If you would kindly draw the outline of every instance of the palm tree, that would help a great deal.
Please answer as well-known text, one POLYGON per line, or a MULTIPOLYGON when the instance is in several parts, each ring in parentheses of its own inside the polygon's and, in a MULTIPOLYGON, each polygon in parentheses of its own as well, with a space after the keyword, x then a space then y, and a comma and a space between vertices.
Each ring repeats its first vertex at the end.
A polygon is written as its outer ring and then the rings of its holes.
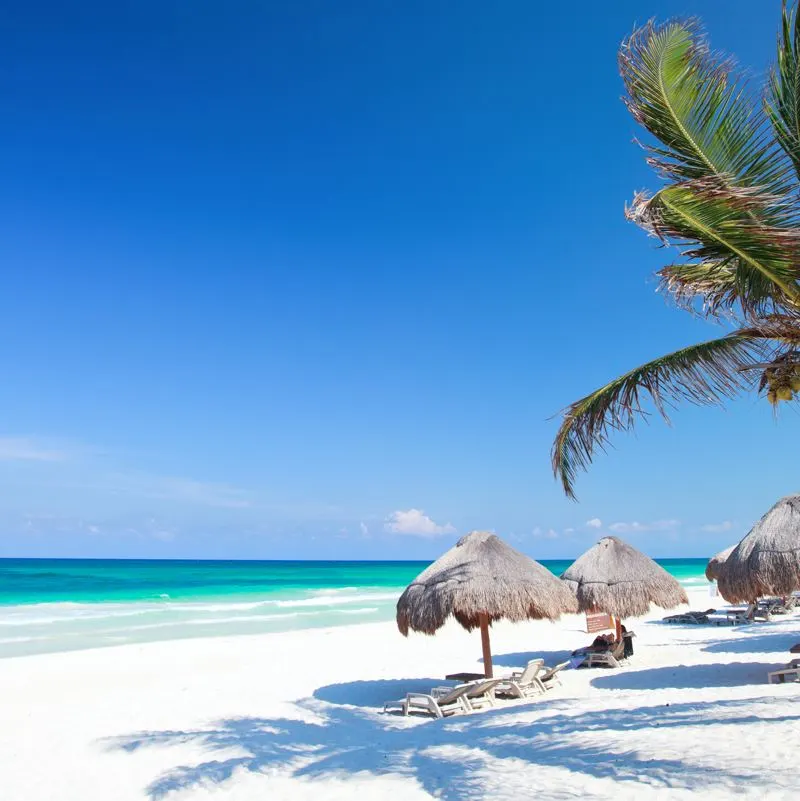
POLYGON ((625 215, 665 244, 679 247, 681 257, 659 271, 660 285, 683 309, 711 318, 728 328, 722 337, 693 345, 640 366, 567 407, 552 449, 552 466, 567 495, 574 498, 574 483, 578 471, 587 469, 597 448, 604 449, 613 431, 627 431, 646 413, 646 399, 666 418, 668 408, 683 399, 701 405, 716 405, 750 388, 764 392, 771 403, 791 400, 800 390, 800 29, 797 9, 788 9, 784 0, 777 63, 769 77, 762 102, 755 101, 729 62, 712 53, 696 20, 646 24, 622 44, 618 60, 627 95, 624 101, 634 118, 655 138, 646 148, 649 163, 664 182, 655 194, 637 193, 625 215))

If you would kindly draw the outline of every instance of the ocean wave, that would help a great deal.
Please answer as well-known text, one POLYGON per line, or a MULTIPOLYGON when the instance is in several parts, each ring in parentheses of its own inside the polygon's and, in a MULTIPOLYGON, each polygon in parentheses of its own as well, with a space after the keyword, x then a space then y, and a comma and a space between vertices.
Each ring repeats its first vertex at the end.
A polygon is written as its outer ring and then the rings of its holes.
POLYGON ((53 611, 63 611, 65 614, 38 615, 23 611, 10 612, 3 610, 3 618, 0 618, 0 627, 5 626, 17 627, 22 626, 44 626, 75 621, 86 621, 133 617, 150 613, 160 610, 145 608, 130 608, 135 604, 131 603, 124 608, 111 610, 106 608, 99 609, 94 605, 75 605, 76 608, 53 611))
POLYGON ((50 636, 24 636, 20 637, 12 637, 0 638, 0 646, 10 644, 25 643, 39 641, 44 641, 52 639, 50 636))
POLYGON ((211 626, 224 624, 248 622, 262 622, 285 619, 290 619, 302 616, 314 616, 319 613, 290 612, 283 614, 261 615, 184 619, 139 625, 130 627, 126 630, 143 631, 153 629, 174 627, 207 625, 211 626))
MULTIPOLYGON (((206 602, 182 602, 158 603, 133 601, 108 604, 88 604, 72 603, 40 604, 29 606, 6 607, 0 616, 0 630, 27 627, 43 628, 71 623, 91 625, 105 621, 119 621, 121 625, 127 625, 122 621, 149 616, 159 618, 166 616, 179 615, 182 620, 189 620, 192 616, 219 613, 231 616, 239 612, 245 613, 263 610, 315 608, 329 608, 366 602, 371 603, 396 600, 397 594, 382 592, 357 592, 351 595, 318 595, 313 597, 274 599, 264 599, 256 601, 206 602)), ((229 619, 245 619, 241 616, 229 619)))
POLYGON ((366 601, 396 601, 398 596, 394 593, 360 593, 355 595, 345 597, 328 595, 296 600, 281 600, 274 602, 278 607, 285 608, 321 606, 334 606, 361 602, 366 601))

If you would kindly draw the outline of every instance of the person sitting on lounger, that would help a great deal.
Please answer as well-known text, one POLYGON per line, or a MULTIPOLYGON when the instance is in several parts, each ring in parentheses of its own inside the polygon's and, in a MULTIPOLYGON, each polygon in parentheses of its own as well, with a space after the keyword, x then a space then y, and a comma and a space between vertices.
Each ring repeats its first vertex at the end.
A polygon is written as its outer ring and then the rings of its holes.
POLYGON ((615 639, 613 634, 597 635, 591 645, 580 648, 572 652, 572 657, 584 655, 588 653, 599 653, 609 651, 614 645, 615 639))

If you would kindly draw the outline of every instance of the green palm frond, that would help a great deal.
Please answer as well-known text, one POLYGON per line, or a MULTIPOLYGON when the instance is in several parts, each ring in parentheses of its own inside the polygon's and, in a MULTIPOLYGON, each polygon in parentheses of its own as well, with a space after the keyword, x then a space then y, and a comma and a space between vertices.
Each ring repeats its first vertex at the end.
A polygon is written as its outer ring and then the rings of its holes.
POLYGON ((750 97, 742 80, 731 77, 731 64, 711 54, 702 31, 696 20, 644 25, 622 44, 619 57, 620 70, 627 90, 626 104, 636 120, 662 143, 648 147, 651 154, 650 162, 667 176, 679 180, 694 180, 712 177, 734 184, 782 195, 786 185, 787 164, 780 149, 776 147, 766 116, 750 97))
POLYGON ((770 220, 780 221, 782 205, 748 190, 727 187, 707 179, 664 188, 651 198, 639 193, 627 211, 628 217, 665 242, 692 246, 684 254, 699 260, 692 270, 688 266, 680 271, 673 267, 669 274, 681 276, 680 290, 685 296, 693 279, 697 280, 695 291, 700 294, 709 289, 709 279, 718 289, 724 284, 723 293, 717 292, 713 301, 718 306, 724 302, 729 307, 738 301, 746 315, 757 314, 770 304, 800 305, 800 266, 796 257, 800 249, 800 229, 788 224, 771 224, 770 220))
POLYGON ((800 61, 800 14, 784 5, 777 68, 772 74, 765 106, 758 105, 741 79, 735 76, 730 63, 711 53, 697 21, 674 21, 643 26, 622 45, 619 65, 627 92, 626 103, 633 116, 657 141, 648 145, 650 163, 667 183, 653 195, 638 194, 626 215, 665 244, 678 246, 687 261, 664 267, 659 273, 662 288, 684 307, 707 315, 737 319, 741 328, 724 337, 692 346, 647 363, 567 407, 552 449, 552 466, 568 497, 573 497, 577 473, 588 468, 598 447, 605 450, 613 432, 630 430, 652 408, 667 419, 667 409, 682 400, 701 405, 719 404, 754 385, 773 403, 800 398, 800 61))
POLYGON ((648 415, 642 406, 642 397, 649 397, 656 410, 667 420, 667 407, 683 399, 699 405, 721 404, 723 400, 733 397, 753 384, 755 376, 746 369, 757 363, 766 350, 762 336, 754 332, 734 333, 727 336, 685 348, 638 367, 568 407, 552 448, 552 467, 568 496, 574 498, 574 483, 578 472, 588 468, 596 448, 606 449, 612 431, 629 431, 637 419, 648 415))
POLYGON ((797 9, 789 11, 784 0, 782 11, 782 25, 778 43, 778 55, 777 64, 770 75, 766 108, 778 141, 794 166, 796 175, 800 178, 800 17, 797 13, 797 9))

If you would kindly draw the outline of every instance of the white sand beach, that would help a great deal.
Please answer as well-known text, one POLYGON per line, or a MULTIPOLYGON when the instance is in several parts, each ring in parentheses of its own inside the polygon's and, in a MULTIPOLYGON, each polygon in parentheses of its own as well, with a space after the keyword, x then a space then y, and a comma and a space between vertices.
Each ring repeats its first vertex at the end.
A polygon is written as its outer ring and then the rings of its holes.
MULTIPOLYGON (((800 684, 768 685, 766 673, 789 661, 788 647, 800 640, 800 617, 742 627, 670 626, 642 619, 628 624, 636 632, 635 655, 621 670, 595 669, 564 672, 563 684, 537 700, 500 703, 497 708, 440 721, 380 714, 383 701, 441 683, 446 672, 480 669, 480 638, 450 624, 435 638, 416 635, 403 639, 392 622, 276 634, 154 643, 0 660, 3 720, 0 732, 3 801, 139 801, 209 799, 216 801, 362 799, 396 801, 423 799, 629 799, 646 797, 675 799, 788 798, 795 796, 800 684)), ((495 625, 492 636, 497 676, 540 655, 550 664, 593 638, 582 631, 583 617, 569 617, 560 622, 495 625)), ((708 593, 698 590, 691 599, 693 609, 709 607, 708 593)))

